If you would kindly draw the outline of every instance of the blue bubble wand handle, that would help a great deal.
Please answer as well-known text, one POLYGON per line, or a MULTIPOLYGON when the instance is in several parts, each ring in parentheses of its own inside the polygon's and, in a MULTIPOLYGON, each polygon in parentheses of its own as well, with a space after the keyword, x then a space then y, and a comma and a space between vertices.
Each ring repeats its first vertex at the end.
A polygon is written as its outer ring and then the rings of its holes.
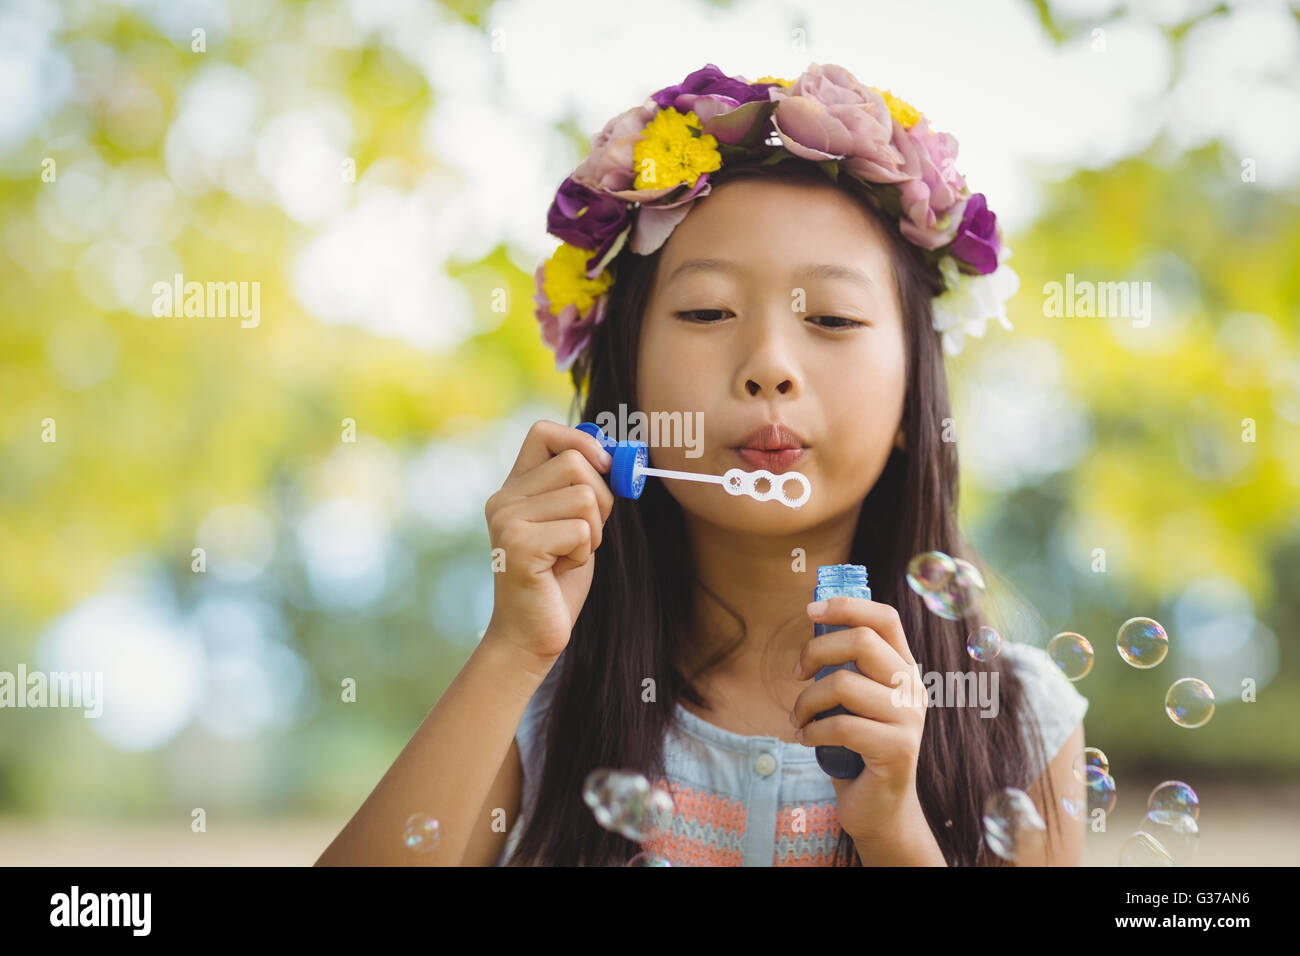
MULTIPOLYGON (((820 566, 817 571, 818 581, 814 593, 814 600, 825 600, 835 596, 846 596, 872 600, 865 566, 850 564, 820 566)), ((838 779, 854 779, 861 773, 865 764, 860 754, 846 747, 822 745, 815 748, 818 764, 827 774, 838 779)), ((837 670, 847 669, 860 674, 853 661, 821 667, 814 678, 820 680, 837 670)), ((846 629, 849 625, 830 625, 814 623, 814 637, 831 632, 846 629)), ((814 719, 822 719, 830 716, 852 713, 843 707, 838 705, 832 709, 818 713, 814 719)))

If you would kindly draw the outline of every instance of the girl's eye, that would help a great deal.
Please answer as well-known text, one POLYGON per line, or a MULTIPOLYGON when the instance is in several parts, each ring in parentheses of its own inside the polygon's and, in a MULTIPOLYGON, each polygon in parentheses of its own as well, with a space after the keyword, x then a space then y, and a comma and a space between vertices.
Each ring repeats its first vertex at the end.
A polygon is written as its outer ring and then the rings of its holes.
MULTIPOLYGON (((679 318, 704 324, 716 324, 724 315, 729 314, 726 310, 690 310, 676 313, 679 318), (707 318, 711 316, 716 318, 707 318)), ((829 324, 818 323, 824 328, 840 329, 866 325, 866 323, 839 316, 829 315, 825 316, 813 316, 809 319, 824 319, 835 320, 829 324)))
POLYGON ((836 329, 849 328, 856 326, 864 326, 866 323, 838 316, 814 316, 809 319, 829 319, 836 320, 834 324, 827 324, 821 326, 824 328, 832 328, 836 329))
POLYGON ((691 310, 675 314, 680 318, 684 318, 688 321, 694 321, 703 324, 713 324, 721 319, 713 320, 702 318, 695 318, 701 316, 721 316, 726 314, 725 310, 691 310))

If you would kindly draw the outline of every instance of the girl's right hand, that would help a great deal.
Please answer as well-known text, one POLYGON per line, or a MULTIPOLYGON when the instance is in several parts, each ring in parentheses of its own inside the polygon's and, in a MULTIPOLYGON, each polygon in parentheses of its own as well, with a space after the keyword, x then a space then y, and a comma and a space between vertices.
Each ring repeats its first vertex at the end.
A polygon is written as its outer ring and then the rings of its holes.
POLYGON ((530 428, 514 466, 502 486, 486 503, 485 510, 492 549, 504 548, 504 569, 494 572, 494 610, 484 640, 490 635, 544 660, 553 661, 568 644, 573 626, 589 592, 594 572, 593 554, 603 539, 603 525, 612 510, 614 495, 601 475, 609 471, 613 460, 592 435, 548 420, 539 420, 530 428))

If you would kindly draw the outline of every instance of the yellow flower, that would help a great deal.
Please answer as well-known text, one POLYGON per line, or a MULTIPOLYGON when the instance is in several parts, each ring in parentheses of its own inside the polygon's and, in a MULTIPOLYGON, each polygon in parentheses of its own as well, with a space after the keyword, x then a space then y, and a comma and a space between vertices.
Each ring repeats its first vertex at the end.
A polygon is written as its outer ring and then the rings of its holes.
POLYGON ((755 81, 751 85, 767 83, 776 83, 788 88, 794 84, 794 81, 772 76, 764 76, 755 81))
POLYGON ((597 298, 605 293, 613 282, 612 274, 606 268, 595 280, 586 277, 587 263, 593 253, 563 242, 556 251, 544 264, 543 291, 549 302, 551 312, 558 316, 568 304, 576 305, 579 319, 585 315, 597 298))
POLYGON ((871 87, 876 92, 883 97, 893 119, 908 130, 923 118, 923 114, 917 109, 888 90, 884 91, 871 87))
POLYGON ((634 149, 635 190, 667 189, 683 183, 693 185, 702 174, 718 170, 723 162, 714 136, 694 133, 703 127, 693 110, 683 114, 670 106, 659 111, 647 125, 634 149))

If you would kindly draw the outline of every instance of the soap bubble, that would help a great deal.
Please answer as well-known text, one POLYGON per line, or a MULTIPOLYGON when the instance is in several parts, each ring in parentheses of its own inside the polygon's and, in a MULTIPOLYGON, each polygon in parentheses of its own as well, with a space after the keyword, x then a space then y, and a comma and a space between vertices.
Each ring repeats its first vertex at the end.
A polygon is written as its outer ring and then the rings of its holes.
POLYGON ((953 610, 959 616, 966 616, 977 610, 985 589, 985 583, 981 573, 974 565, 960 558, 955 558, 956 569, 946 590, 953 610))
POLYGON ((1014 788, 1005 788, 990 795, 985 801, 983 809, 983 820, 985 839, 990 849, 1002 859, 1012 861, 1040 847, 1046 827, 1032 800, 1024 791, 1014 788))
POLYGON ((583 799, 591 809, 600 826, 638 842, 647 840, 668 824, 673 808, 672 796, 663 787, 652 787, 643 774, 600 769, 591 772, 584 781, 583 799))
POLYGON ((1121 847, 1118 866, 1127 867, 1174 867, 1174 862, 1158 841, 1146 832, 1138 830, 1121 847))
POLYGON ((940 551, 930 551, 916 555, 909 563, 906 577, 909 585, 916 593, 924 598, 929 594, 945 592, 957 571, 957 565, 952 558, 940 551))
POLYGON ((1081 781, 1085 779, 1087 767, 1094 767, 1104 773, 1109 773, 1109 761, 1103 751, 1095 747, 1088 747, 1076 756, 1073 769, 1075 777, 1081 781))
POLYGON ((1136 668, 1145 669, 1155 667, 1165 659, 1169 649, 1168 637, 1164 628, 1157 622, 1149 618, 1135 617, 1123 623, 1117 633, 1117 649, 1121 657, 1128 663, 1136 668))
POLYGON ((1093 666, 1094 654, 1092 646, 1088 640, 1081 635, 1073 632, 1063 632, 1053 637, 1047 646, 1047 653, 1069 680, 1076 681, 1087 675, 1093 666))
POLYGON ((642 851, 631 858, 626 865, 628 867, 672 867, 670 861, 664 857, 655 855, 646 851, 642 851))
POLYGON ((1113 778, 1106 772, 1090 765, 1085 771, 1084 784, 1087 796, 1088 813, 1101 809, 1108 815, 1113 811, 1117 801, 1116 786, 1113 778))
POLYGON ((440 825, 438 821, 421 813, 416 813, 409 817, 406 822, 403 840, 404 845, 409 849, 422 853, 430 852, 438 846, 440 838, 440 825))
POLYGON ((1165 710, 1172 721, 1181 727, 1192 728, 1201 727, 1211 719, 1215 709, 1214 696, 1210 688, 1201 680, 1194 678, 1184 678, 1175 682, 1168 690, 1165 701, 1165 710))
POLYGON ((967 643, 967 650, 970 657, 977 661, 986 661, 997 657, 1001 649, 1002 639, 1000 635, 994 628, 987 626, 981 626, 969 635, 967 643))
POLYGON ((1176 865, 1187 865, 1194 856, 1199 842, 1199 828, 1195 819, 1189 814, 1177 811, 1158 810, 1147 813, 1138 831, 1148 834, 1176 865))
POLYGON ((961 616, 955 607, 953 591, 948 590, 937 592, 927 592, 921 595, 925 605, 930 612, 947 620, 959 620, 961 616))
POLYGON ((1186 783, 1179 781, 1166 781, 1153 789, 1149 797, 1147 806, 1148 812, 1172 812, 1190 815, 1194 819, 1199 819, 1199 800, 1194 790, 1186 783))
POLYGON ((955 559, 940 551, 929 551, 914 556, 908 564, 907 581, 912 590, 919 595, 932 613, 949 620, 958 620, 976 610, 983 595, 985 583, 981 574, 975 566, 960 558, 955 559))
POLYGON ((1078 821, 1085 821, 1086 802, 1083 798, 1082 792, 1061 797, 1061 806, 1068 816, 1078 821))
POLYGON ((1069 786, 1069 791, 1060 798, 1061 805, 1066 814, 1073 819, 1080 821, 1084 820, 1087 807, 1086 792, 1082 782, 1083 778, 1083 771, 1076 771, 1074 780, 1069 786))

